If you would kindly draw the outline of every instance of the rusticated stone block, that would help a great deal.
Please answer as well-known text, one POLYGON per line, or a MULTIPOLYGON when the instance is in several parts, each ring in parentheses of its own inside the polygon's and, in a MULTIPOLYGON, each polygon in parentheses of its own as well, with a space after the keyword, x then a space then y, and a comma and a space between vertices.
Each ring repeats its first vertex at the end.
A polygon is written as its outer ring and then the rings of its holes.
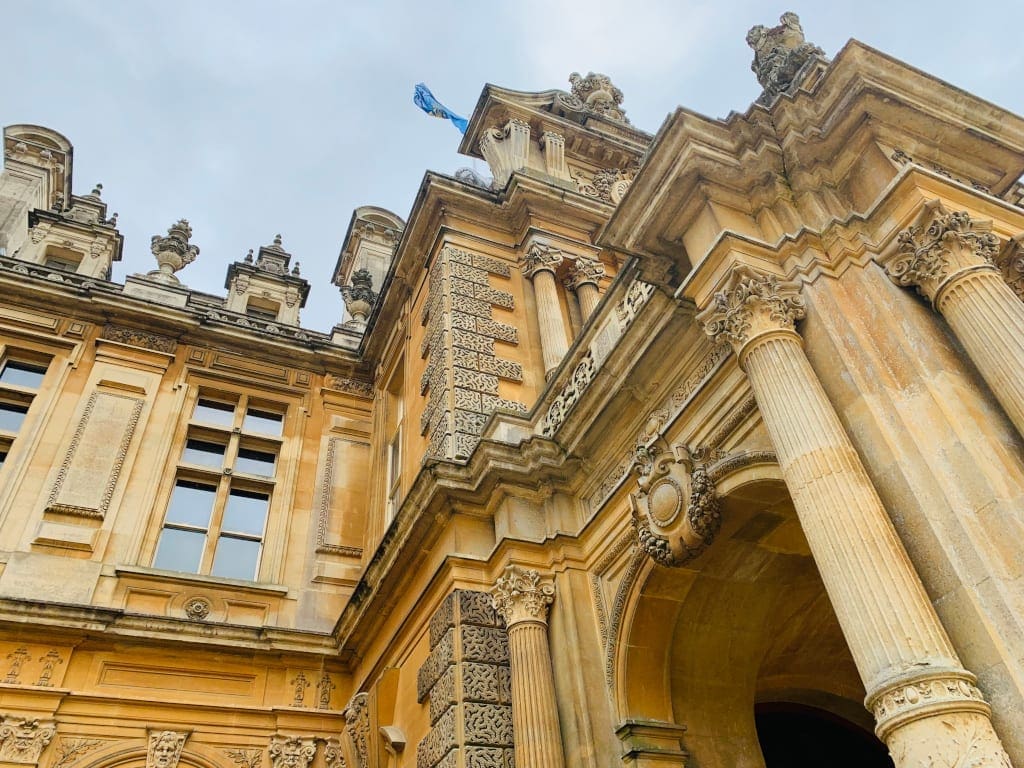
POLYGON ((523 380, 523 368, 520 363, 496 357, 481 356, 479 360, 479 370, 485 373, 490 373, 507 380, 519 382, 523 380))
POLYGON ((507 664, 509 659, 508 651, 507 632, 503 629, 466 625, 459 628, 462 647, 462 658, 467 661, 477 661, 498 664, 507 664))
POLYGON ((476 298, 487 302, 492 305, 511 310, 514 309, 514 298, 512 294, 507 292, 489 287, 478 286, 475 294, 476 298))
POLYGON ((502 705, 479 703, 468 703, 463 705, 465 739, 467 744, 495 745, 500 746, 506 745, 511 746, 513 742, 513 728, 511 707, 502 705))
POLYGON ((460 409, 456 409, 454 413, 454 427, 456 432, 461 432, 473 435, 479 435, 482 431, 483 427, 489 416, 479 413, 460 409))
POLYGON ((455 347, 459 347, 470 350, 489 355, 494 355, 494 339, 480 334, 475 331, 475 323, 474 329, 468 330, 457 328, 453 329, 452 336, 452 342, 455 347))
POLYGON ((453 329, 457 329, 469 331, 477 331, 477 318, 470 314, 460 311, 453 311, 449 315, 451 323, 453 329))
POLYGON ((515 413, 528 413, 528 409, 524 404, 495 396, 485 394, 481 396, 481 407, 484 412, 489 413, 499 409, 511 411, 515 413))
POLYGON ((510 748, 471 746, 465 749, 466 759, 464 768, 514 768, 514 750, 510 748))
POLYGON ((491 374, 486 374, 462 368, 455 367, 453 371, 453 381, 455 387, 472 390, 487 394, 497 395, 498 391, 498 378, 491 374))
POLYGON ((449 265, 449 275, 460 278, 475 283, 484 285, 488 285, 487 272, 481 269, 454 262, 449 265))
POLYGON ((429 710, 431 723, 435 723, 448 709, 457 703, 456 690, 456 673, 457 665, 452 665, 447 668, 430 690, 429 695, 429 710))
POLYGON ((489 593, 470 590, 460 590, 456 593, 458 597, 459 617, 460 623, 473 624, 492 627, 502 626, 502 621, 493 607, 492 599, 489 593))
POLYGON ((479 333, 510 344, 518 344, 518 330, 513 326, 496 321, 482 318, 478 318, 476 328, 479 333))
POLYGON ((431 728, 427 735, 419 744, 417 748, 417 766, 435 767, 447 753, 457 746, 456 720, 458 707, 450 707, 431 728))
POLYGON ((449 629, 455 626, 455 611, 456 593, 450 593, 441 603, 430 619, 429 626, 429 641, 431 649, 435 648, 445 637, 449 629))
POLYGON ((435 683, 450 665, 455 663, 454 630, 449 630, 432 650, 430 654, 418 671, 417 680, 417 701, 422 703, 435 683))
POLYGON ((483 269, 492 274, 507 278, 511 276, 511 272, 509 264, 499 259, 481 254, 472 254, 472 264, 476 267, 483 269))
POLYGON ((462 680, 462 692, 464 700, 488 703, 510 704, 510 697, 505 696, 505 690, 508 686, 509 667, 471 662, 467 662, 460 665, 462 680), (504 673, 506 680, 502 681, 502 673, 504 673))
POLYGON ((456 389, 454 392, 454 403, 456 408, 460 408, 468 411, 483 412, 482 403, 482 394, 464 389, 456 389))

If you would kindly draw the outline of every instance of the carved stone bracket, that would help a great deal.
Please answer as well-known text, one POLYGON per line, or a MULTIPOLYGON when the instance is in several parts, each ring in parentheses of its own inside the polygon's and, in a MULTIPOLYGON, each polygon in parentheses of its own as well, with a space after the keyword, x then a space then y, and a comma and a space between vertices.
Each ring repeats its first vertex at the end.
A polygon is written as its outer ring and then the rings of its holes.
POLYGON ((43 749, 49 744, 56 732, 56 724, 53 720, 29 719, 5 716, 0 724, 0 761, 4 762, 33 765, 37 765, 43 749))
POLYGON ((148 740, 146 768, 176 768, 180 759, 182 750, 190 732, 177 732, 169 730, 151 731, 148 740))
POLYGON ((269 752, 273 768, 308 768, 316 752, 316 739, 311 737, 288 736, 276 734, 271 737, 268 753, 269 752))
POLYGON ((546 622, 549 607, 553 600, 555 591, 552 578, 533 569, 523 569, 515 565, 509 565, 502 576, 498 579, 491 591, 494 607, 509 626, 524 621, 546 622))
POLYGON ((897 285, 914 287, 935 306, 939 305, 944 289, 954 280, 970 271, 993 270, 1000 240, 991 232, 992 224, 972 219, 966 211, 948 213, 937 203, 925 208, 918 223, 898 233, 896 253, 883 261, 888 275, 897 285))
POLYGON ((512 173, 527 166, 531 131, 529 124, 521 119, 512 119, 504 127, 493 127, 484 131, 479 140, 479 147, 492 172, 495 186, 501 188, 507 183, 512 173))
POLYGON ((369 739, 370 727, 369 694, 364 691, 353 696, 343 713, 346 721, 345 732, 351 741, 357 764, 354 768, 366 768, 369 764, 369 739))

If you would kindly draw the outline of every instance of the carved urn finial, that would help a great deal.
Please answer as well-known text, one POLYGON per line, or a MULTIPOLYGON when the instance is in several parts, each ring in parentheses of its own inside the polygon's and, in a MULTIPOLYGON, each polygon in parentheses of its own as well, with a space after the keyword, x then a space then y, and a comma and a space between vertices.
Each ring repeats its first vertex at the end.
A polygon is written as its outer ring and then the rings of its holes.
POLYGON ((365 267, 352 273, 350 285, 342 286, 341 291, 347 308, 353 319, 353 323, 365 328, 368 316, 376 301, 378 294, 372 290, 372 275, 365 267))
POLYGON ((755 53, 751 68, 764 90, 757 102, 768 105, 779 95, 787 91, 793 83, 798 73, 809 60, 816 56, 824 58, 824 50, 806 41, 797 13, 787 12, 780 17, 780 25, 770 28, 760 25, 753 26, 747 33, 746 40, 755 53))
POLYGON ((101 197, 103 187, 102 183, 96 183, 88 196, 98 199, 101 197))
POLYGON ((151 239, 151 250, 158 263, 159 269, 148 273, 148 278, 171 284, 181 283, 174 273, 194 261, 200 252, 198 246, 189 243, 192 234, 192 230, 187 219, 181 219, 168 228, 166 236, 154 235, 151 239))
POLYGON ((569 77, 569 81, 572 87, 572 95, 581 100, 587 110, 624 123, 629 123, 621 106, 624 96, 621 90, 614 86, 609 77, 603 74, 591 72, 585 77, 576 72, 572 72, 569 77))

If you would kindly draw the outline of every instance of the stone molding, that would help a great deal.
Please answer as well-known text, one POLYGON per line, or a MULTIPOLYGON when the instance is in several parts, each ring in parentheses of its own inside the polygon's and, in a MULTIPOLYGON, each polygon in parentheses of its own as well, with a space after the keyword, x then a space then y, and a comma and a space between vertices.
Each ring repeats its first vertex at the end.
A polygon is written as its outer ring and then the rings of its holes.
POLYGON ((993 223, 975 220, 965 211, 947 213, 939 203, 925 206, 919 222, 897 233, 895 254, 884 260, 883 265, 892 282, 904 287, 913 286, 937 308, 945 289, 958 278, 970 272, 982 270, 996 270, 995 261, 1000 240, 991 231, 993 223))
POLYGON ((169 730, 149 731, 146 768, 177 768, 184 745, 191 732, 178 732, 169 730))
POLYGON ((946 710, 959 711, 976 711, 988 717, 991 710, 977 686, 975 676, 963 670, 939 670, 916 675, 910 678, 894 682, 869 696, 865 704, 876 719, 876 731, 883 740, 893 729, 904 725, 910 721, 927 717, 946 710))
POLYGON ((534 569, 524 569, 510 563, 496 582, 490 593, 492 597, 494 608, 510 627, 520 622, 529 621, 546 623, 549 606, 553 602, 555 590, 552 576, 544 575, 534 569))

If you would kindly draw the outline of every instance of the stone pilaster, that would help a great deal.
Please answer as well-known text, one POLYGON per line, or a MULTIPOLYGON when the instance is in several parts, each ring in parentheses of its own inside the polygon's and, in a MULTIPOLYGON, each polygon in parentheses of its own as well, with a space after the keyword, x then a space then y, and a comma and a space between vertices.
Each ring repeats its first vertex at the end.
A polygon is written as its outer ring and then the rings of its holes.
POLYGON ((915 287, 943 315, 1018 430, 1024 435, 1024 305, 1006 282, 995 263, 999 241, 991 231, 991 223, 974 220, 965 212, 948 213, 937 207, 926 208, 922 221, 898 234, 896 253, 883 260, 888 276, 898 285, 915 287))
POLYGON ((855 450, 804 353, 794 322, 805 316, 798 286, 762 276, 738 276, 729 290, 716 294, 711 305, 698 315, 710 337, 731 343, 748 377, 776 453, 802 527, 867 692, 866 704, 876 718, 876 733, 888 746, 898 768, 927 765, 926 754, 936 764, 1010 766, 1009 759, 992 727, 989 707, 957 656, 855 450))
POLYGON ((553 372, 568 351, 567 335, 560 304, 555 272, 563 260, 563 254, 557 249, 535 241, 528 249, 523 264, 523 272, 533 282, 541 340, 543 362, 546 377, 553 372))
POLYGON ((554 587, 550 576, 542 576, 535 570, 525 570, 510 564, 491 590, 495 608, 507 624, 512 685, 512 708, 514 728, 516 764, 519 768, 563 768, 564 762, 554 687, 547 629, 547 614, 554 595, 554 587))
POLYGON ((566 286, 575 292, 579 301, 581 313, 584 322, 592 315, 600 300, 599 283, 605 272, 603 265, 596 259, 584 257, 579 257, 572 264, 566 282, 566 286))

